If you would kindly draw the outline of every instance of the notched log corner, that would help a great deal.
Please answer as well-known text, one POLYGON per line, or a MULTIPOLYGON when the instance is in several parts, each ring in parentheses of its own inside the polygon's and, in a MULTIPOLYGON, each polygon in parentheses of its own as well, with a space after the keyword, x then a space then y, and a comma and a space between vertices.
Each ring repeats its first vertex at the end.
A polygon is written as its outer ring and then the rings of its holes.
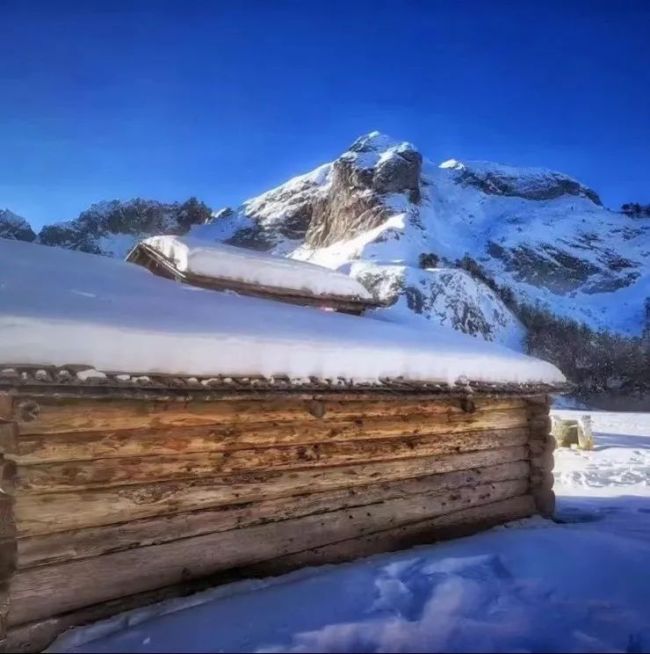
POLYGON ((307 409, 309 413, 315 417, 319 418, 323 418, 326 412, 325 404, 323 401, 314 400, 307 402, 307 409))
POLYGON ((31 422, 37 419, 40 413, 40 406, 36 401, 26 400, 28 401, 23 401, 18 404, 17 411, 18 419, 23 422, 31 422))
POLYGON ((473 413, 476 411, 476 407, 475 402, 473 396, 467 395, 460 398, 460 406, 463 412, 468 413, 473 413))

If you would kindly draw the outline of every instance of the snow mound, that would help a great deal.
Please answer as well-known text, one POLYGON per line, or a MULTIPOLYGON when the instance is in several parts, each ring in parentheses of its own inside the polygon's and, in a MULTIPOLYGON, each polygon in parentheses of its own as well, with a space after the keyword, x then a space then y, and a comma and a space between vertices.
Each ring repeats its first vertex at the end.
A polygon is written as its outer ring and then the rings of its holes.
POLYGON ((553 365, 443 328, 433 329, 425 335, 421 331, 400 325, 190 287, 157 277, 140 267, 112 259, 14 241, 0 240, 0 259, 6 264, 0 271, 0 359, 4 364, 85 365, 101 371, 202 375, 315 377, 335 380, 339 378, 371 384, 385 378, 455 382, 462 378, 480 382, 507 383, 563 383, 564 377, 553 365))
POLYGON ((175 267, 180 271, 217 279, 225 279, 296 291, 304 291, 314 295, 326 295, 371 300, 371 295, 358 281, 341 273, 316 265, 223 244, 210 242, 190 237, 183 238, 167 235, 146 238, 143 243, 160 253, 174 263, 175 267))

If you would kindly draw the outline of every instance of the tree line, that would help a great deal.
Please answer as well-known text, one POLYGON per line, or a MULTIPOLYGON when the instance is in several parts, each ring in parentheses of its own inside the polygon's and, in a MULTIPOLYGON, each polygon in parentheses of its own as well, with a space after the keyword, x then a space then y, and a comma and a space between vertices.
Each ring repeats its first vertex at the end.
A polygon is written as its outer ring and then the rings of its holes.
POLYGON ((518 300, 511 288, 505 285, 499 285, 472 257, 466 256, 456 262, 457 266, 465 270, 492 289, 504 303, 519 319, 526 328, 526 349, 529 354, 550 361, 559 367, 570 381, 578 386, 581 391, 592 393, 611 391, 629 393, 650 392, 650 297, 645 300, 645 329, 640 337, 630 337, 603 329, 596 330, 583 323, 570 318, 557 316, 548 309, 540 305, 532 305, 518 300))

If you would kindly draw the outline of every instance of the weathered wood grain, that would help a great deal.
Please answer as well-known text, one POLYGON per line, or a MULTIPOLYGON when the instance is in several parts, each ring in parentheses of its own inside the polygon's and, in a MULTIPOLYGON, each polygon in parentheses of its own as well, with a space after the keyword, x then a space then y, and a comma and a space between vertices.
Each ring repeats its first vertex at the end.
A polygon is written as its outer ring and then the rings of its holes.
POLYGON ((14 485, 18 491, 41 493, 128 485, 148 482, 218 476, 231 473, 257 470, 266 471, 340 465, 448 454, 522 445, 529 441, 526 428, 462 432, 452 435, 423 435, 388 439, 317 443, 310 445, 252 449, 207 453, 121 458, 113 458, 27 465, 18 468, 14 485))
POLYGON ((12 420, 14 415, 13 405, 14 401, 12 395, 4 392, 0 392, 0 423, 4 422, 8 422, 12 420))
POLYGON ((15 453, 17 448, 17 427, 15 423, 9 422, 4 423, 0 421, 0 454, 5 455, 15 453))
POLYGON ((18 567, 24 568, 90 557, 137 547, 147 546, 208 533, 252 526, 264 523, 369 504, 379 501, 428 493, 441 492, 488 483, 529 478, 529 464, 525 461, 514 461, 484 468, 466 470, 403 480, 383 481, 365 486, 262 501, 252 503, 184 513, 105 526, 18 539, 18 567))
POLYGON ((15 527, 13 511, 13 497, 6 493, 0 491, 0 538, 15 537, 15 527))
MULTIPOLYGON (((114 400, 60 399, 43 397, 38 399, 38 411, 29 416, 29 421, 19 416, 20 434, 51 433, 78 431, 99 431, 125 429, 175 427, 226 424, 234 425, 268 421, 286 422, 328 418, 347 418, 412 414, 437 415, 444 413, 463 413, 459 399, 443 399, 434 402, 385 398, 375 401, 330 401, 322 402, 290 399, 273 401, 245 400, 217 402, 170 402, 114 400)), ((476 400, 476 409, 499 410, 513 408, 525 408, 524 400, 518 398, 502 399, 480 398, 476 400)))
POLYGON ((12 578, 9 624, 18 624, 118 597, 177 583, 223 570, 354 538, 439 516, 464 508, 495 502, 526 494, 528 487, 527 479, 479 485, 474 488, 463 488, 440 495, 422 494, 329 513, 270 523, 260 526, 209 534, 82 560, 18 571, 12 578))
POLYGON ((0 583, 0 652, 11 652, 6 639, 8 631, 8 620, 9 598, 9 587, 8 582, 5 581, 0 583))
POLYGON ((452 434, 464 431, 521 427, 526 426, 526 415, 524 409, 516 408, 477 412, 469 414, 449 411, 438 415, 405 413, 401 415, 373 416, 360 416, 344 419, 303 420, 299 422, 276 422, 272 421, 233 425, 169 427, 42 434, 22 434, 17 439, 7 432, 7 451, 17 463, 26 464, 107 458, 225 451, 263 447, 309 444, 327 442, 410 436, 422 434, 452 434))
POLYGON ((266 471, 242 473, 215 478, 198 478, 174 482, 162 482, 86 491, 43 494, 18 494, 15 503, 16 528, 20 537, 123 522, 135 519, 294 495, 367 485, 379 481, 388 481, 488 466, 527 459, 529 449, 525 446, 516 446, 444 456, 424 457, 366 464, 359 464, 328 468, 318 468, 288 471, 266 471))
POLYGON ((358 538, 300 552, 266 562, 259 566, 253 565, 249 567, 250 574, 280 574, 298 568, 329 563, 339 563, 357 558, 385 552, 400 550, 445 539, 462 537, 506 522, 521 519, 532 515, 536 512, 535 500, 529 495, 523 495, 483 505, 474 506, 419 522, 412 523, 358 538))

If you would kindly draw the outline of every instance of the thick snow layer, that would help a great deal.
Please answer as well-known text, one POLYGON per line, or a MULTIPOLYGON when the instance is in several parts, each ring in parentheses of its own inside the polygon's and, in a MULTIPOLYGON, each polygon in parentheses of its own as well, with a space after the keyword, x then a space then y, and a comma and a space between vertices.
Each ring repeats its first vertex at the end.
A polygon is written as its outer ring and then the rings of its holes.
POLYGON ((212 278, 225 279, 297 291, 303 291, 315 295, 332 295, 352 298, 371 299, 371 295, 358 281, 344 274, 316 265, 218 243, 208 242, 195 238, 164 235, 144 239, 144 243, 172 261, 178 270, 212 278))
POLYGON ((270 580, 241 582, 127 614, 65 635, 51 650, 55 652, 254 652, 538 652, 650 652, 650 471, 647 454, 650 450, 650 414, 593 414, 597 450, 581 453, 563 449, 556 452, 559 524, 537 518, 521 521, 469 538, 356 561, 351 564, 308 569, 270 580), (576 474, 591 468, 591 478, 576 474), (624 470, 635 472, 626 480, 624 470))
POLYGON ((139 266, 99 256, 0 239, 0 363, 9 364, 87 365, 101 371, 206 375, 287 375, 294 378, 314 377, 372 382, 387 377, 454 382, 460 378, 490 382, 562 382, 565 378, 553 365, 443 328, 433 329, 425 337, 421 331, 379 321, 196 288, 154 276, 139 266))
POLYGON ((454 329, 490 341, 497 342, 517 350, 522 350, 525 332, 523 326, 490 288, 478 282, 462 269, 437 268, 425 269, 390 264, 380 265, 360 261, 351 263, 350 274, 372 290, 375 296, 391 303, 389 307, 373 310, 373 317, 403 324, 409 323, 425 330, 432 324, 454 329))
MULTIPOLYGON (((644 325, 643 304, 650 291, 650 276, 648 272, 648 241, 650 222, 634 220, 599 206, 587 197, 567 195, 548 200, 536 200, 485 193, 475 187, 459 184, 452 171, 425 164, 424 177, 435 192, 427 191, 422 202, 421 220, 426 229, 427 246, 440 256, 455 259, 465 253, 477 260, 498 283, 514 290, 518 299, 532 305, 541 304, 557 315, 570 317, 597 329, 603 328, 629 334, 639 334, 644 325), (542 281, 535 282, 537 270, 542 281), (555 276, 548 271, 558 270, 555 276)), ((527 188, 542 178, 526 177, 524 169, 517 182, 527 188)))

